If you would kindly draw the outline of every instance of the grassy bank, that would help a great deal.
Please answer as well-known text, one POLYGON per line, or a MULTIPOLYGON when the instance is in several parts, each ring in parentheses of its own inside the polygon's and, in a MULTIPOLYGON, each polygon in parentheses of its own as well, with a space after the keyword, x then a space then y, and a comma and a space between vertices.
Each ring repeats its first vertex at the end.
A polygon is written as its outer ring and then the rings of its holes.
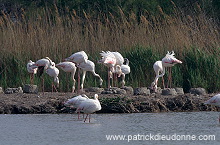
MULTIPOLYGON (((29 77, 26 69, 26 65, 29 59, 35 61, 41 58, 48 56, 56 63, 78 51, 83 50, 89 55, 89 59, 95 62, 97 73, 105 80, 107 77, 107 68, 101 65, 96 63, 100 58, 99 53, 103 50, 117 51, 130 60, 130 64, 132 72, 126 77, 126 84, 135 87, 140 87, 149 86, 154 79, 154 74, 152 66, 154 62, 163 58, 168 51, 174 50, 177 58, 183 61, 183 64, 173 67, 173 85, 179 87, 183 87, 185 91, 192 87, 205 87, 209 92, 220 91, 219 65, 220 61, 219 50, 219 43, 220 39, 219 27, 214 21, 206 16, 199 7, 194 15, 188 15, 176 9, 172 15, 167 15, 159 5, 157 8, 158 16, 144 13, 138 17, 132 12, 125 14, 123 10, 118 7, 120 16, 115 17, 111 12, 108 16, 100 14, 95 17, 84 12, 82 16, 77 15, 76 11, 67 11, 65 15, 60 13, 57 6, 55 4, 52 9, 48 8, 41 8, 37 9, 37 13, 27 13, 22 9, 18 17, 12 18, 7 14, 3 12, 0 18, 0 44, 1 48, 0 61, 0 85, 3 87, 17 87, 29 82, 29 77)), ((64 72, 60 71, 60 91, 70 91, 71 82, 64 72)), ((98 81, 88 73, 85 83, 85 87, 97 86, 98 81)), ((52 78, 45 75, 45 83, 46 90, 50 91, 52 78)), ((40 79, 35 78, 35 83, 40 85, 40 79)), ((104 87, 108 86, 104 80, 104 87)))

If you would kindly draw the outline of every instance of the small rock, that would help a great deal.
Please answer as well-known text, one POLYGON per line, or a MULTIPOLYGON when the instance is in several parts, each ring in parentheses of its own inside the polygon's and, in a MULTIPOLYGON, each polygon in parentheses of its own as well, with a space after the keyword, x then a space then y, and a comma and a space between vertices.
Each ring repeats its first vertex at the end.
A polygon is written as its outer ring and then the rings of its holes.
POLYGON ((206 95, 206 90, 203 88, 192 88, 188 91, 192 94, 197 95, 206 95))
POLYGON ((4 93, 2 87, 0 87, 0 93, 4 93))
POLYGON ((123 86, 125 87, 120 88, 125 90, 127 94, 132 94, 133 96, 134 92, 134 91, 132 87, 128 86, 123 86))
POLYGON ((147 96, 150 95, 150 89, 149 89, 146 87, 140 87, 142 88, 138 88, 134 89, 134 95, 143 95, 147 96))
POLYGON ((162 95, 177 95, 177 93, 175 89, 173 88, 166 88, 168 89, 163 89, 162 91, 162 95))
POLYGON ((85 91, 88 92, 93 92, 100 93, 105 90, 102 88, 96 87, 92 87, 90 88, 86 88, 85 91))
POLYGON ((174 88, 177 94, 179 95, 183 95, 184 93, 183 88, 174 88))
POLYGON ((5 90, 5 94, 19 93, 23 93, 23 91, 21 87, 17 87, 19 88, 8 88, 5 90))
POLYGON ((102 94, 126 94, 126 91, 123 89, 121 89, 116 87, 113 87, 109 88, 103 89, 105 90, 100 93, 102 94))
POLYGON ((38 89, 37 85, 25 84, 24 87, 24 93, 30 93, 37 94, 38 93, 38 89))

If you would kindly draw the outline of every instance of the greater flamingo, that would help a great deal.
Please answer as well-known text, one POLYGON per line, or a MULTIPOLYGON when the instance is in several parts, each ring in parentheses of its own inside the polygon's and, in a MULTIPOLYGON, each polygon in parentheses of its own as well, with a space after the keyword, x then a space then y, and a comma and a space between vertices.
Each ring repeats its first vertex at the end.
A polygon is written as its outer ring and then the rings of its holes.
POLYGON ((34 76, 37 72, 37 68, 31 67, 36 63, 30 60, 29 61, 27 64, 27 70, 30 75, 30 80, 31 84, 33 84, 34 76))
MULTIPOLYGON (((87 54, 83 51, 78 51, 80 52, 77 52, 73 54, 64 60, 66 61, 70 61, 76 64, 77 68, 79 64, 83 62, 86 63, 88 59, 88 58, 87 54)), ((78 93, 80 89, 80 71, 78 68, 78 93)))
POLYGON ((45 70, 46 72, 46 70, 50 64, 49 59, 48 58, 50 57, 47 57, 36 61, 35 64, 32 65, 32 68, 38 68, 37 71, 38 78, 39 77, 41 77, 42 81, 42 90, 44 93, 44 77, 42 75, 45 70))
POLYGON ((112 73, 114 70, 114 68, 116 64, 116 58, 114 54, 112 52, 108 51, 106 52, 102 51, 100 54, 102 58, 97 62, 100 63, 101 63, 108 67, 108 88, 110 88, 110 78, 112 78, 112 73))
POLYGON ((85 62, 83 62, 78 65, 78 68, 82 69, 83 72, 81 86, 81 91, 83 91, 85 76, 87 71, 93 72, 92 73, 93 75, 99 78, 99 86, 101 86, 103 82, 102 78, 95 72, 95 65, 92 61, 88 60, 85 62))
MULTIPOLYGON (((77 96, 70 99, 69 99, 65 102, 64 103, 65 106, 74 108, 78 108, 81 102, 86 100, 89 99, 85 94, 83 94, 78 96, 77 96)), ((80 118, 79 115, 80 115, 80 111, 76 112, 78 113, 78 120, 80 118)))
POLYGON ((130 73, 130 71, 129 60, 126 58, 124 58, 125 62, 125 64, 123 64, 120 66, 121 65, 116 65, 115 68, 115 72, 118 76, 118 77, 122 76, 122 87, 124 87, 125 83, 125 75, 130 73))
POLYGON ((158 81, 159 77, 162 77, 163 87, 165 88, 163 76, 165 75, 165 68, 170 68, 170 70, 168 76, 168 84, 170 81, 170 88, 171 86, 171 66, 172 68, 175 64, 180 63, 181 65, 182 61, 181 61, 177 59, 176 59, 174 55, 175 55, 174 51, 173 50, 171 54, 169 51, 168 51, 166 55, 162 60, 163 61, 156 61, 153 66, 156 76, 154 80, 151 84, 151 88, 155 93, 157 90, 158 81))
MULTIPOLYGON (((182 61, 181 61, 177 59, 176 59, 174 55, 175 55, 174 51, 173 50, 170 54, 169 50, 166 55, 162 60, 163 65, 166 69, 167 67, 169 72, 168 79, 168 84, 170 84, 170 88, 172 83, 172 79, 171 72, 172 74, 171 70, 174 65, 178 63, 181 64, 182 64, 182 61)), ((167 86, 168 88, 168 85, 167 86)))
POLYGON ((72 93, 75 91, 75 81, 76 83, 74 76, 75 76, 76 68, 75 63, 71 62, 66 62, 68 61, 64 62, 61 62, 58 64, 55 65, 60 68, 65 72, 71 72, 71 79, 73 80, 72 93))
MULTIPOLYGON (((204 104, 214 105, 215 106, 220 107, 220 94, 218 94, 214 96, 205 102, 204 104)), ((219 117, 219 123, 220 121, 220 115, 219 117)))
POLYGON ((56 88, 57 87, 58 89, 59 85, 59 78, 58 77, 59 73, 59 69, 57 68, 56 67, 54 62, 52 62, 52 60, 47 57, 47 58, 49 61, 50 62, 48 68, 47 66, 46 73, 51 77, 53 77, 54 81, 53 79, 52 86, 52 93, 53 91, 53 87, 56 91, 57 92, 58 92, 56 88), (55 82, 56 86, 54 84, 55 82))
POLYGON ((124 76, 122 76, 122 87, 124 87, 125 83, 125 75, 130 73, 130 71, 129 60, 126 58, 124 58, 124 63, 126 64, 122 64, 121 66, 122 74, 123 72, 124 76))
POLYGON ((88 116, 89 116, 89 123, 90 121, 90 114, 95 112, 101 110, 101 105, 98 99, 98 95, 96 93, 94 96, 94 99, 88 99, 84 101, 81 102, 78 107, 77 110, 78 111, 85 112, 83 113, 87 114, 86 118, 85 118, 84 122, 86 121, 88 116))
POLYGON ((162 61, 156 61, 153 66, 153 68, 155 72, 156 76, 154 80, 151 84, 151 88, 155 93, 157 90, 158 81, 159 77, 162 77, 163 85, 165 89, 164 81, 163 77, 165 73, 165 68, 162 63, 162 61))
POLYGON ((110 78, 112 78, 112 86, 113 84, 114 81, 113 81, 115 77, 114 78, 114 74, 116 74, 119 72, 116 72, 116 65, 117 67, 120 66, 120 68, 122 64, 123 66, 124 60, 124 59, 122 55, 118 52, 113 52, 107 51, 105 52, 103 51, 99 54, 102 56, 101 60, 98 61, 98 63, 101 63, 108 67, 108 88, 110 88, 110 78))

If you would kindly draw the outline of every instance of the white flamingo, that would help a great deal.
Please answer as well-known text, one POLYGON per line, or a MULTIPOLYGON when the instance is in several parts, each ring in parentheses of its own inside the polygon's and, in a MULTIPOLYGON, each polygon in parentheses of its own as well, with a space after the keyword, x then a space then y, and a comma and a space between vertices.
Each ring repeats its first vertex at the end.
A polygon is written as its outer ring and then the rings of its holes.
MULTIPOLYGON (((88 58, 87 54, 83 51, 78 51, 80 52, 77 52, 73 54, 67 58, 66 57, 65 61, 69 61, 75 63, 77 67, 78 67, 79 64, 84 62, 85 64, 87 62, 88 58)), ((79 93, 80 87, 80 71, 78 68, 78 91, 79 93)))
POLYGON ((172 71, 171 70, 174 65, 180 63, 178 64, 182 64, 182 61, 181 61, 177 59, 176 59, 174 55, 175 55, 174 51, 170 52, 168 51, 166 55, 162 60, 163 65, 166 69, 167 67, 169 72, 168 79, 168 85, 170 82, 170 86, 171 88, 172 80, 172 76, 171 75, 172 71))
POLYGON ((87 71, 89 71, 95 76, 99 78, 99 86, 101 86, 103 82, 102 78, 95 72, 95 65, 92 61, 88 60, 85 62, 83 62, 78 65, 78 68, 82 69, 83 72, 81 86, 81 91, 83 91, 85 76, 87 71))
MULTIPOLYGON (((81 102, 86 100, 89 99, 85 94, 83 94, 78 96, 77 96, 70 99, 69 99, 65 102, 64 103, 65 106, 74 108, 78 108, 81 102)), ((80 118, 79 115, 80 115, 80 111, 76 112, 78 113, 78 120, 80 118)))
MULTIPOLYGON (((204 104, 214 105, 215 106, 220 107, 220 94, 218 94, 214 96, 205 102, 204 104)), ((219 123, 220 121, 220 115, 219 117, 219 123)))
POLYGON ((110 88, 110 78, 112 78, 112 73, 114 70, 114 68, 116 64, 116 58, 114 54, 112 52, 108 51, 106 52, 102 51, 100 54, 102 58, 97 62, 100 63, 101 63, 108 67, 108 88, 110 88))
MULTIPOLYGON (((121 67, 123 65, 124 61, 124 59, 122 55, 118 52, 112 52, 114 55, 116 59, 116 62, 114 70, 116 70, 116 67, 117 65, 121 67)), ((115 83, 115 87, 117 83, 117 75, 116 74, 118 73, 113 71, 112 74, 113 72, 113 80, 115 83)), ((122 78, 126 79, 125 78, 125 73, 124 75, 122 71, 122 78)), ((123 85, 123 84, 126 82, 122 82, 122 87, 123 85)))
POLYGON ((84 122, 86 121, 88 116, 89 116, 89 123, 90 121, 90 114, 95 112, 101 110, 101 105, 98 99, 98 95, 96 93, 94 96, 94 99, 88 99, 84 101, 81 102, 78 107, 77 110, 78 111, 85 112, 83 113, 87 114, 86 118, 85 118, 84 122))
POLYGON ((153 66, 153 68, 155 72, 156 76, 154 80, 151 84, 151 88, 155 93, 157 90, 158 81, 159 77, 162 77, 163 85, 165 89, 164 81, 163 77, 165 73, 165 68, 162 63, 162 61, 156 61, 153 66))
POLYGON ((113 52, 107 51, 105 52, 103 51, 99 54, 102 56, 101 60, 98 61, 98 62, 103 64, 108 67, 108 88, 110 88, 110 78, 112 78, 113 79, 112 82, 112 86, 113 86, 114 74, 113 76, 114 72, 116 75, 118 72, 116 70, 116 65, 117 67, 120 66, 120 68, 122 64, 123 66, 124 60, 124 59, 122 55, 118 52, 113 52))
POLYGON ((36 68, 31 67, 36 63, 30 60, 29 61, 27 64, 27 70, 30 75, 30 80, 31 84, 33 84, 34 78, 34 76, 37 72, 37 68, 36 68))
POLYGON ((181 61, 177 59, 176 59, 174 55, 175 55, 174 51, 173 50, 170 54, 169 50, 168 52, 164 58, 163 57, 162 61, 156 61, 153 66, 156 76, 154 80, 151 84, 151 89, 155 91, 156 92, 157 90, 158 80, 161 76, 162 77, 163 87, 165 88, 163 76, 165 75, 165 67, 170 68, 168 79, 168 84, 170 80, 170 88, 171 86, 171 66, 172 68, 175 64, 180 63, 181 65, 182 61, 181 61))
POLYGON ((122 66, 116 65, 115 68, 115 72, 118 76, 118 77, 122 76, 122 87, 124 87, 125 83, 125 75, 130 73, 130 70, 129 61, 126 57, 124 60, 125 60, 125 64, 120 65, 122 66))
POLYGON ((47 58, 49 61, 50 62, 48 68, 46 69, 46 73, 51 77, 53 77, 54 81, 53 79, 52 86, 52 93, 53 91, 53 87, 56 91, 57 92, 58 92, 56 88, 57 87, 58 89, 59 85, 59 78, 58 77, 59 73, 59 69, 57 68, 56 67, 54 62, 52 62, 52 60, 47 57, 47 58), (56 86, 54 84, 55 82, 56 86))
POLYGON ((36 61, 35 64, 32 65, 33 70, 34 68, 38 68, 37 70, 37 74, 40 78, 41 76, 42 82, 42 90, 44 93, 44 77, 42 75, 45 70, 46 72, 46 70, 50 64, 48 57, 41 59, 36 61))
POLYGON ((76 83, 74 76, 75 76, 76 68, 75 63, 71 62, 61 62, 58 64, 55 65, 60 68, 65 72, 71 72, 71 79, 73 80, 72 93, 75 91, 75 81, 76 83))

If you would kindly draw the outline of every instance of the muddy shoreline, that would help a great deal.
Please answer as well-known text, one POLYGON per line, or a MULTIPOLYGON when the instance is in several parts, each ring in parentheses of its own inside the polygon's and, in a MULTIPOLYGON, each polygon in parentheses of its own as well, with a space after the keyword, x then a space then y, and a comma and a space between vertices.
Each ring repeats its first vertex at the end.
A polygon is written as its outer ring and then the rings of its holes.
MULTIPOLYGON (((217 111, 217 107, 212 106, 208 105, 204 105, 203 103, 215 94, 198 95, 189 93, 178 95, 163 95, 154 93, 149 95, 117 94, 109 94, 105 93, 105 94, 99 92, 98 95, 102 106, 102 110, 96 113, 133 113, 156 112, 175 112, 190 111, 188 112, 197 111, 217 111)), ((74 113, 75 109, 67 107, 64 108, 63 102, 70 98, 79 94, 73 93, 57 93, 45 92, 44 94, 40 92, 36 94, 22 93, 18 93, 8 94, 0 93, 0 114, 30 114, 53 113, 51 114, 58 113, 74 113)), ((84 92, 88 97, 92 98, 96 92, 84 92)))

